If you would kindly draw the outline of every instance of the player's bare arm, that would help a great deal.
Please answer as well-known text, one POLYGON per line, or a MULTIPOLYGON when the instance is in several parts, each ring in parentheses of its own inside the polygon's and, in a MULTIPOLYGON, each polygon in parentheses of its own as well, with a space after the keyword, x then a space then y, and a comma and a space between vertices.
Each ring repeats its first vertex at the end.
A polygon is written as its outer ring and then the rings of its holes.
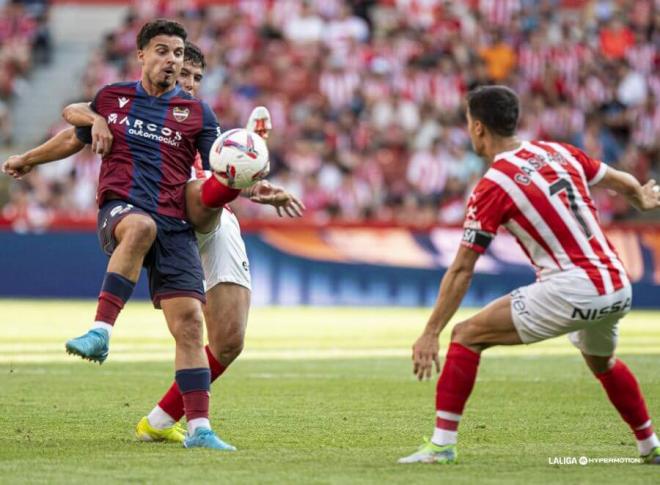
POLYGON ((454 260, 442 279, 438 296, 432 313, 422 334, 412 347, 413 371, 419 380, 431 377, 434 362, 437 372, 440 367, 438 354, 439 350, 438 337, 456 312, 468 289, 474 272, 474 268, 480 254, 469 248, 461 246, 454 260))
POLYGON ((655 180, 651 179, 647 183, 643 185, 632 175, 626 172, 618 170, 608 167, 602 180, 597 183, 596 186, 612 190, 624 196, 633 207, 640 211, 649 211, 660 207, 660 192, 655 180))
POLYGON ((3 172, 17 179, 21 178, 32 170, 35 166, 63 159, 68 157, 78 152, 84 147, 84 143, 79 140, 76 136, 74 128, 68 128, 61 131, 44 143, 22 154, 9 157, 5 162, 2 167, 3 172))
POLYGON ((110 152, 113 140, 113 136, 104 117, 93 111, 89 104, 84 102, 67 105, 64 109, 62 115, 65 120, 72 125, 78 127, 84 127, 91 126, 92 142, 91 146, 93 152, 105 156, 110 152))

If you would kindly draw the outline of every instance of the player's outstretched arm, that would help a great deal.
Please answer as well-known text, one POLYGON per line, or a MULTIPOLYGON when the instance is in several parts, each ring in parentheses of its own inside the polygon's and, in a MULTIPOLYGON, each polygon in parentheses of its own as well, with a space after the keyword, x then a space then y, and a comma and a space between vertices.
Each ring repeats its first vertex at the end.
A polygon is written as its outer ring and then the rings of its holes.
POLYGON ((595 186, 610 189, 624 196, 632 206, 641 211, 647 211, 660 208, 660 189, 656 183, 656 181, 652 179, 643 185, 632 175, 626 172, 607 167, 604 177, 595 186))
POLYGON ((422 334, 412 347, 413 371, 419 380, 431 377, 434 362, 437 372, 440 367, 438 354, 439 350, 438 337, 458 309, 469 287, 476 262, 481 254, 467 247, 461 246, 454 260, 442 279, 438 296, 432 313, 422 334))
POLYGON ((84 147, 84 143, 77 138, 74 128, 68 128, 61 131, 44 143, 22 154, 9 157, 4 163, 2 167, 3 172, 17 179, 19 179, 31 171, 34 166, 64 159, 78 152, 84 147))
POLYGON ((261 204, 270 205, 276 208, 277 213, 279 217, 283 216, 282 212, 290 217, 302 217, 303 213, 306 208, 304 204, 296 197, 287 191, 282 187, 272 184, 264 180, 258 182, 248 189, 241 192, 253 202, 261 204))
POLYGON ((111 149, 113 141, 113 136, 104 117, 93 111, 89 103, 82 102, 68 105, 64 109, 62 115, 65 120, 72 125, 78 127, 91 127, 91 143, 92 151, 103 156, 107 155, 111 149))

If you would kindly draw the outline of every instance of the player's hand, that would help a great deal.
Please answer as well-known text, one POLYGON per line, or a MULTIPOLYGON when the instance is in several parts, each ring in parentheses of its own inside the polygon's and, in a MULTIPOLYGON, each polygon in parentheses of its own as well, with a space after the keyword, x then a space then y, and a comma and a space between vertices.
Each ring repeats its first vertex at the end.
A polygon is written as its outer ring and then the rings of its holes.
POLYGON ((92 126, 91 135, 92 133, 92 143, 91 147, 93 152, 102 156, 105 156, 110 153, 113 141, 113 136, 104 118, 100 116, 97 116, 92 126))
POLYGON ((652 179, 642 186, 641 195, 640 210, 645 211, 652 210, 660 207, 660 189, 657 184, 655 180, 652 179))
POLYGON ((438 337, 425 332, 417 339, 412 348, 413 373, 419 380, 428 379, 432 377, 433 364, 435 364, 436 373, 440 370, 438 337))
POLYGON ((22 155, 13 155, 6 160, 2 166, 2 171, 8 175, 16 179, 20 179, 32 170, 33 166, 29 165, 25 159, 22 155))
POLYGON ((257 203, 275 206, 278 216, 283 217, 283 212, 290 217, 301 217, 306 208, 300 200, 290 193, 281 187, 273 185, 266 181, 260 181, 255 184, 250 192, 250 200, 257 203))

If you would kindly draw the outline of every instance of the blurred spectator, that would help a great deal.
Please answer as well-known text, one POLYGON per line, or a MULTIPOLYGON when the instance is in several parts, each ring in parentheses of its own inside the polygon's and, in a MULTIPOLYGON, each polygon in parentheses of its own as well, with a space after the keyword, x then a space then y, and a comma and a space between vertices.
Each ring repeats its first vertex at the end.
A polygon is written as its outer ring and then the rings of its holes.
MULTIPOLYGON (((200 7, 193 1, 154 1, 138 2, 117 30, 102 35, 82 77, 81 97, 88 100, 104 84, 139 77, 134 51, 135 34, 145 20, 158 16, 175 17, 188 27, 190 39, 201 46, 209 62, 200 94, 216 111, 223 130, 242 125, 254 104, 266 104, 273 115, 274 130, 269 141, 273 180, 299 195, 308 207, 308 218, 322 222, 334 219, 403 222, 413 224, 460 223, 467 195, 486 166, 471 150, 464 126, 464 96, 469 89, 490 82, 506 83, 518 91, 522 105, 519 134, 526 139, 551 138, 576 144, 594 156, 643 178, 660 175, 660 77, 658 67, 660 19, 652 0, 478 0, 451 2, 436 0, 327 1, 295 0, 236 0, 232 5, 200 7)), ((98 160, 87 152, 50 173, 39 170, 12 188, 11 211, 36 214, 33 219, 42 223, 57 206, 93 212, 93 188, 98 160)), ((595 198, 605 220, 620 220, 633 214, 620 199, 598 190, 595 198)), ((240 199, 234 207, 245 218, 273 217, 275 212, 240 199)), ((12 89, 5 70, 0 70, 0 93, 12 89)), ((23 66, 19 48, 13 64, 23 66)), ((0 130, 3 111, 0 103, 0 130)))
POLYGON ((26 79, 29 75, 34 65, 48 63, 51 57, 51 43, 48 22, 48 2, 42 1, 9 0, 0 4, 0 143, 7 145, 12 144, 12 131, 11 106, 16 97, 25 90, 26 79))

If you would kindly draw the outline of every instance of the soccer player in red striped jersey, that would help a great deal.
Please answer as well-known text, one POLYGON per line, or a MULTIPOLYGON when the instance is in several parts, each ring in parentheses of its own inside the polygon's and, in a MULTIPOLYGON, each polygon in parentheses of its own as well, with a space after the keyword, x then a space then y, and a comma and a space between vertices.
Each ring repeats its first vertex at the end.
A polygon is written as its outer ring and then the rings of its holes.
POLYGON ((440 370, 438 337, 456 311, 468 289, 477 259, 483 254, 501 226, 513 234, 537 271, 537 281, 496 300, 474 316, 452 328, 451 341, 436 389, 436 425, 432 439, 411 455, 400 459, 398 463, 454 463, 457 458, 457 432, 462 413, 475 383, 481 352, 492 346, 528 344, 566 334, 583 356, 587 365, 601 383, 609 399, 635 435, 638 451, 646 463, 660 464, 660 443, 654 432, 641 390, 632 372, 615 354, 618 321, 630 310, 632 295, 630 282, 615 250, 602 231, 589 188, 594 185, 615 190, 641 211, 660 208, 660 194, 654 179, 642 186, 632 175, 614 169, 588 156, 573 146, 562 143, 520 140, 515 135, 519 114, 519 103, 515 92, 503 86, 479 87, 468 94, 468 131, 475 151, 491 164, 468 200, 463 240, 455 259, 443 278, 435 307, 422 334, 413 346, 414 373, 420 380, 431 377, 433 365, 440 370))

